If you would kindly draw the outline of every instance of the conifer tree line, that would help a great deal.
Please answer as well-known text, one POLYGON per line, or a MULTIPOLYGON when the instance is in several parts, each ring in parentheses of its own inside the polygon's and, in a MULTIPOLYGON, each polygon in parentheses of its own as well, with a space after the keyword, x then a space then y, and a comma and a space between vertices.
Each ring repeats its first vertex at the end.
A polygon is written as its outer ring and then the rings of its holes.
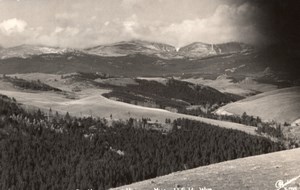
POLYGON ((133 126, 133 120, 114 122, 112 126, 108 125, 107 120, 98 118, 80 118, 72 117, 68 114, 61 116, 55 113, 50 118, 40 111, 29 113, 20 108, 14 100, 1 95, 0 103, 0 189, 20 190, 24 189, 65 189, 69 190, 80 189, 106 189, 164 175, 173 172, 239 158, 267 153, 285 149, 280 142, 273 142, 266 138, 250 135, 240 131, 222 128, 208 124, 186 119, 179 119, 172 121, 173 129, 166 133, 156 130, 151 130, 133 126))
POLYGON ((45 91, 53 91, 60 92, 63 91, 59 89, 51 86, 44 83, 39 80, 35 80, 29 81, 19 78, 15 77, 12 77, 4 75, 3 77, 4 81, 10 82, 15 86, 24 89, 30 90, 45 91))
POLYGON ((99 85, 113 90, 102 95, 108 98, 115 98, 119 101, 149 107, 154 107, 168 110, 190 115, 238 123, 250 126, 257 127, 257 133, 265 133, 276 138, 283 138, 280 124, 273 122, 264 122, 260 117, 256 117, 249 115, 245 112, 240 116, 238 115, 223 115, 215 114, 214 111, 221 106, 227 103, 236 101, 242 99, 240 96, 227 93, 222 93, 215 89, 207 86, 195 85, 191 83, 170 78, 165 84, 155 81, 136 79, 137 84, 132 84, 125 87, 109 85, 99 85), (197 105, 198 107, 191 109, 187 107, 197 105))
POLYGON ((211 105, 208 107, 212 107, 214 105, 222 105, 240 99, 234 96, 222 93, 217 90, 207 86, 197 85, 188 82, 171 79, 167 80, 166 85, 156 81, 151 81, 138 79, 134 79, 137 84, 130 84, 125 87, 110 85, 101 85, 101 87, 107 87, 112 89, 112 91, 102 95, 108 98, 114 97, 121 101, 129 103, 137 104, 140 102, 151 102, 155 106, 164 109, 167 107, 171 107, 179 110, 184 108, 189 105, 203 105, 201 106, 211 105))
MULTIPOLYGON (((261 117, 256 117, 249 115, 245 112, 240 116, 238 115, 219 115, 209 112, 203 112, 200 108, 198 109, 189 110, 185 109, 181 109, 180 112, 186 114, 191 115, 208 118, 219 120, 228 121, 236 123, 238 123, 250 126, 256 127, 256 131, 260 134, 265 133, 273 137, 282 139, 284 137, 280 123, 276 123, 275 121, 269 122, 262 121, 261 117)), ((286 126, 290 124, 286 123, 285 123, 286 126)))

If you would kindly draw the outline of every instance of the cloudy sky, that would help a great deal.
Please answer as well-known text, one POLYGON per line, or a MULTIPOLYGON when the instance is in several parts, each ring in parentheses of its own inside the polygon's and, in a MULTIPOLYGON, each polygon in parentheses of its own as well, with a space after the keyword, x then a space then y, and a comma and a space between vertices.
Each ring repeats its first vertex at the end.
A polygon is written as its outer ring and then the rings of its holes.
POLYGON ((115 42, 125 40, 138 39, 154 41, 166 43, 179 47, 197 41, 209 43, 219 43, 231 41, 237 41, 255 44, 268 41, 267 35, 263 33, 259 30, 259 21, 263 14, 263 12, 260 7, 245 0, 83 0, 0 0, 0 44, 5 47, 14 46, 22 44, 39 44, 53 46, 62 46, 67 47, 80 48, 115 42))

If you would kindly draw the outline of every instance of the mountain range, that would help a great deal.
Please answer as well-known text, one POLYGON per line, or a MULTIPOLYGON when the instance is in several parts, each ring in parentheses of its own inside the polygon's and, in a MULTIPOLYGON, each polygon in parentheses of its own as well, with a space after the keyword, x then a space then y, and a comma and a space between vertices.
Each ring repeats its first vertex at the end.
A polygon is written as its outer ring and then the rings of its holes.
POLYGON ((0 48, 0 58, 5 59, 15 57, 23 58, 27 58, 34 55, 49 54, 64 54, 68 53, 83 54, 88 54, 100 56, 105 57, 117 57, 137 54, 150 55, 156 56, 165 59, 188 58, 200 58, 218 55, 230 54, 235 53, 244 53, 253 50, 252 46, 242 43, 234 42, 219 44, 208 44, 200 42, 196 42, 178 49, 173 46, 166 44, 146 41, 138 40, 132 40, 130 41, 125 41, 109 44, 96 46, 94 47, 82 49, 75 49, 55 47, 50 47, 38 45, 22 45, 14 47, 6 48, 0 48))
POLYGON ((255 48, 250 45, 242 43, 234 42, 219 44, 209 44, 198 42, 179 48, 166 44, 137 40, 132 40, 103 45, 82 49, 76 49, 56 47, 49 47, 41 45, 23 45, 7 48, 0 48, 0 74, 41 72, 44 73, 68 73, 80 71, 83 72, 103 72, 111 75, 126 76, 174 76, 189 75, 194 77, 198 76, 211 79, 215 79, 224 74, 237 80, 241 80, 247 77, 254 77, 266 83, 282 81, 287 81, 298 84, 300 83, 298 68, 299 53, 293 49, 280 45, 275 45, 262 48, 255 48))

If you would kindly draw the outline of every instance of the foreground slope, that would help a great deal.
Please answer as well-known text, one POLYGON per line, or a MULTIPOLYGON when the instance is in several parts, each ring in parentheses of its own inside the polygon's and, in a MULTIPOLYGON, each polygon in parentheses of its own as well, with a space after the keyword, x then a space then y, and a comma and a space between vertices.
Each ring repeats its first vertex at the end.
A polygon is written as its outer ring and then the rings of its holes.
POLYGON ((285 122, 292 123, 300 118, 300 87, 293 87, 287 88, 267 92, 260 94, 232 103, 228 104, 223 107, 219 108, 217 111, 218 114, 224 114, 229 113, 241 115, 245 112, 249 115, 258 116, 265 120, 274 120, 278 122, 284 123, 285 122))
MULTIPOLYGON (((195 189, 203 188, 216 190, 221 189, 239 189, 256 190, 277 189, 274 184, 279 180, 283 180, 283 183, 300 175, 300 148, 296 149, 256 156, 224 162, 194 169, 174 173, 161 177, 117 188, 115 189, 122 190, 128 189, 135 190, 152 190, 156 188, 168 190, 172 190, 176 187, 186 188, 191 187, 195 189)), ((299 178, 285 187, 289 188, 290 187, 299 189, 300 184, 300 180, 299 178)))

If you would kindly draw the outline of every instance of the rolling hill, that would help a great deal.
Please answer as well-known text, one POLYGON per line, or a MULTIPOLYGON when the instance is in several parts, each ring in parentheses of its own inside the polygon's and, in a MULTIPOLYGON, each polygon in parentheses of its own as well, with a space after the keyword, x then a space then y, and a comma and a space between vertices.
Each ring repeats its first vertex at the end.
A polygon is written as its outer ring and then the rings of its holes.
POLYGON ((232 103, 226 105, 218 109, 215 113, 222 114, 230 113, 234 114, 241 115, 245 112, 250 115, 257 116, 261 117, 263 120, 267 120, 269 121, 273 120, 282 123, 286 122, 288 123, 292 123, 300 118, 300 87, 293 87, 289 88, 285 88, 271 91, 263 93, 232 103))
MULTIPOLYGON (((57 111, 63 115, 67 112, 75 116, 85 116, 104 117, 108 119, 112 118, 116 120, 121 119, 125 120, 131 118, 151 118, 152 121, 156 121, 164 124, 166 119, 188 118, 213 124, 222 127, 240 130, 252 134, 257 134, 254 127, 247 126, 240 124, 204 118, 172 112, 162 109, 145 107, 121 102, 106 98, 102 94, 108 93, 111 91, 102 87, 98 87, 85 80, 81 81, 75 81, 68 75, 64 75, 62 78, 60 75, 40 74, 18 74, 11 76, 29 80, 40 80, 41 82, 56 88, 63 90, 63 92, 45 91, 36 91, 18 88, 0 79, 0 94, 6 95, 10 97, 13 97, 25 107, 29 109, 40 109, 46 112, 51 108, 53 111, 57 111), (81 90, 72 92, 73 88, 78 88, 81 90)), ((133 80, 128 80, 128 84, 132 84, 133 80)), ((111 81, 116 84, 118 81, 111 81)), ((207 90, 212 91, 209 87, 207 90)), ((127 85, 123 83, 120 85, 127 85)))
MULTIPOLYGON (((260 83, 255 80, 255 79, 250 77, 246 77, 245 79, 239 81, 235 81, 234 78, 232 78, 225 74, 218 77, 214 80, 210 79, 205 79, 201 77, 199 78, 195 77, 187 78, 180 78, 177 80, 181 80, 193 83, 193 84, 197 84, 206 85, 216 89, 220 91, 220 92, 227 93, 236 94, 245 97, 254 95, 263 92, 272 91, 270 90, 275 90, 279 87, 275 84, 260 83)), ((235 68, 238 69, 240 68, 235 68)))

